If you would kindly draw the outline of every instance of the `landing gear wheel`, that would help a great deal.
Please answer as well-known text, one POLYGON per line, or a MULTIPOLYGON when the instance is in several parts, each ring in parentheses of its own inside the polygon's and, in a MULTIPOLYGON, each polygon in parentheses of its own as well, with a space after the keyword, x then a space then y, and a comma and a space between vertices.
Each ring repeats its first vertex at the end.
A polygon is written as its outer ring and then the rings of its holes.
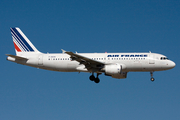
POLYGON ((88 78, 92 81, 96 80, 95 79, 95 76, 93 75, 92 75, 88 78))
POLYGON ((153 82, 155 80, 152 76, 151 81, 153 82))
POLYGON ((92 74, 89 78, 90 80, 96 82, 94 83, 99 83, 100 81, 100 79, 98 77, 101 73, 97 73, 97 77, 95 77, 93 72, 92 74))
POLYGON ((150 72, 151 76, 151 79, 149 79, 153 82, 155 79, 153 77, 153 71, 150 72))
POLYGON ((97 83, 101 82, 100 81, 100 79, 99 78, 95 78, 94 82, 97 83))

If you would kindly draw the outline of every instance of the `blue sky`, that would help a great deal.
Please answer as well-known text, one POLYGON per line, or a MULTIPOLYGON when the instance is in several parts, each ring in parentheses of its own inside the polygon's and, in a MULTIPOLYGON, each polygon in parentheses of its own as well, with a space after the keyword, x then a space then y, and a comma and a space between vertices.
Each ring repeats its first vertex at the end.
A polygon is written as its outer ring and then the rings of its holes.
POLYGON ((127 120, 131 119, 136 120, 167 120, 171 119, 176 120, 180 120, 180 86, 179 67, 180 27, 180 2, 176 0, 141 0, 135 1, 129 0, 125 1, 115 0, 93 0, 89 1, 75 0, 60 1, 27 0, 0 0, 0 24, 1 28, 0 41, 1 74, 0 85, 0 120, 37 120, 41 119, 46 120, 85 120, 99 120, 120 119, 127 120), (97 84, 89 80, 90 73, 67 73, 48 71, 21 65, 7 61, 5 54, 15 54, 14 48, 10 32, 10 27, 19 27, 37 48, 40 52, 59 53, 63 49, 70 51, 82 53, 101 52, 148 52, 150 51, 163 54, 176 63, 176 67, 174 69, 154 73, 155 82, 150 82, 150 72, 142 72, 128 73, 127 79, 115 79, 100 74, 101 83, 97 84))

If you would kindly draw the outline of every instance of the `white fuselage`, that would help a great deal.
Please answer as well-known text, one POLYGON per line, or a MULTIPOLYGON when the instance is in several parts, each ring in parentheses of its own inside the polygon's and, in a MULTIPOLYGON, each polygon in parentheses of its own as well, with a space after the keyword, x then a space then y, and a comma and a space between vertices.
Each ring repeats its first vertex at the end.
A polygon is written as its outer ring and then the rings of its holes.
MULTIPOLYGON (((106 64, 115 64, 117 63, 122 65, 122 72, 139 71, 156 71, 167 70, 172 68, 176 65, 173 61, 166 59, 161 59, 163 58, 167 58, 163 55, 154 53, 82 53, 78 55, 81 55, 94 60, 102 62, 106 64)), ((14 58, 8 57, 7 59, 14 62, 38 68, 49 70, 65 72, 91 72, 86 69, 84 65, 79 63, 79 62, 72 60, 68 54, 43 54, 39 53, 41 54, 26 54, 27 61, 23 60, 15 60, 14 58)), ((102 71, 97 71, 100 72, 104 72, 102 71)))

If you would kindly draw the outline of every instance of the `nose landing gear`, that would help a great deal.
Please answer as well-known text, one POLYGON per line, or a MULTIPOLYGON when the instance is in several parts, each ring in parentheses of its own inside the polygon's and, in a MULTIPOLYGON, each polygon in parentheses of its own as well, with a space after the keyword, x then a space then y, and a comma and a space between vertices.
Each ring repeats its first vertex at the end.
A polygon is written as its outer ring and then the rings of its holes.
POLYGON ((150 72, 151 76, 151 79, 149 79, 153 82, 155 79, 153 77, 153 72, 150 72))

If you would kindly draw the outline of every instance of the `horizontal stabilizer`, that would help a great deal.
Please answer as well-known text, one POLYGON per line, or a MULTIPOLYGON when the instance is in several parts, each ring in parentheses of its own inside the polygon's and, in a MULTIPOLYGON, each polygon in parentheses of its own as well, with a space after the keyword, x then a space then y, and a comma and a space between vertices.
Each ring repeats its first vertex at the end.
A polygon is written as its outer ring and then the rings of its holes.
POLYGON ((9 54, 5 54, 8 56, 16 59, 23 60, 29 60, 26 58, 22 57, 9 54))

